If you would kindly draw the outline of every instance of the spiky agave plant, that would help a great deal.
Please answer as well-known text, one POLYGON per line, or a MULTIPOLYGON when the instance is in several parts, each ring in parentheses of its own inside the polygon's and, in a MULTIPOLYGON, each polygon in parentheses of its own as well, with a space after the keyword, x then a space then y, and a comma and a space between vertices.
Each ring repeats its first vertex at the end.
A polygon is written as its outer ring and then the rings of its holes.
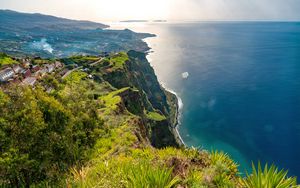
POLYGON ((128 183, 128 187, 135 188, 170 188, 174 186, 179 182, 179 178, 177 177, 172 177, 172 168, 168 168, 163 166, 160 167, 151 165, 151 164, 144 162, 135 165, 129 166, 128 166, 124 169, 124 173, 127 175, 128 183))
POLYGON ((254 164, 252 162, 252 174, 247 174, 246 178, 242 180, 242 184, 244 187, 251 188, 294 188, 298 187, 296 184, 297 182, 295 177, 287 177, 288 171, 282 170, 278 170, 278 168, 273 165, 269 167, 267 163, 262 171, 262 168, 260 162, 258 164, 257 170, 254 164))
POLYGON ((210 157, 211 163, 212 165, 217 166, 223 166, 228 172, 229 175, 234 176, 236 175, 238 171, 238 167, 239 165, 232 160, 228 154, 221 151, 211 151, 210 157))

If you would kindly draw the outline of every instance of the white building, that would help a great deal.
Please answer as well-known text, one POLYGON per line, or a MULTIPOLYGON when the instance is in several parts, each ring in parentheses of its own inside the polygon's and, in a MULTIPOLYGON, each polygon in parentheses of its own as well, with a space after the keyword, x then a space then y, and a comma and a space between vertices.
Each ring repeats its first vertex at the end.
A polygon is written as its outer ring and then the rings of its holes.
POLYGON ((13 67, 13 72, 14 70, 15 74, 19 74, 17 73, 21 72, 22 68, 18 65, 16 65, 13 67))
POLYGON ((47 68, 48 73, 52 73, 53 72, 55 68, 55 64, 49 64, 51 65, 47 64, 45 67, 47 68))
POLYGON ((7 68, 5 69, 0 71, 0 81, 3 82, 7 81, 8 80, 13 77, 15 73, 14 73, 13 69, 9 68, 7 68))

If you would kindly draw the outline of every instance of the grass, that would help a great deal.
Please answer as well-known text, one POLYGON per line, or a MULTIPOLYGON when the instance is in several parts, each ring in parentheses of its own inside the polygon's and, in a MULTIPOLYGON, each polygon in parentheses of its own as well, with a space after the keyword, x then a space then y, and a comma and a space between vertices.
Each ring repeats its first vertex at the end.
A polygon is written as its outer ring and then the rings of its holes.
POLYGON ((36 64, 42 65, 43 64, 49 64, 54 63, 54 60, 44 59, 35 59, 32 61, 36 64))
POLYGON ((68 63, 66 64, 75 63, 79 65, 83 65, 92 63, 99 60, 100 59, 99 57, 91 56, 73 56, 71 57, 66 60, 64 60, 68 63))
POLYGON ((146 117, 149 119, 156 121, 161 121, 166 120, 166 117, 165 116, 160 114, 156 112, 146 112, 146 117))
POLYGON ((115 55, 110 58, 110 63, 112 66, 112 67, 114 70, 119 69, 123 69, 126 62, 127 60, 128 62, 129 58, 127 54, 123 52, 121 52, 115 55))
POLYGON ((86 78, 87 74, 87 73, 80 71, 75 71, 71 73, 65 78, 65 79, 67 83, 72 83, 79 84, 82 79, 85 78, 86 78))
POLYGON ((247 188, 290 188, 297 187, 296 184, 296 178, 287 177, 288 171, 283 170, 279 170, 273 165, 270 166, 270 167, 266 164, 263 170, 260 163, 258 163, 257 169, 253 163, 252 166, 252 174, 247 174, 247 177, 244 179, 242 181, 243 186, 247 188))
POLYGON ((106 108, 108 108, 114 111, 115 110, 118 108, 117 103, 118 105, 121 101, 121 97, 120 96, 108 94, 108 95, 101 97, 100 96, 100 101, 104 104, 106 108))
POLYGON ((18 63, 17 62, 17 61, 14 60, 10 57, 3 53, 0 53, 0 68, 5 65, 10 65, 18 63))
POLYGON ((122 100, 120 96, 117 94, 119 94, 129 89, 129 87, 127 87, 111 92, 108 94, 100 97, 99 99, 101 103, 102 104, 103 104, 105 108, 101 110, 104 110, 104 114, 108 115, 109 114, 110 114, 118 109, 118 105, 122 100))

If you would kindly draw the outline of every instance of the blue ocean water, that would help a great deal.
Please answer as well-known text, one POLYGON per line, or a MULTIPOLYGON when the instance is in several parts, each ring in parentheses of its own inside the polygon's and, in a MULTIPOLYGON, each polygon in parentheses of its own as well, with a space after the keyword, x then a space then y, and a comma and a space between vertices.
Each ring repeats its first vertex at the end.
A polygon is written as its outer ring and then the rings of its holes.
POLYGON ((252 161, 257 161, 273 163, 282 168, 289 169, 291 175, 296 175, 300 177, 300 23, 286 22, 194 22, 190 23, 182 23, 146 24, 142 26, 130 26, 134 31, 144 31, 154 33, 158 36, 146 40, 154 52, 148 56, 161 82, 167 87, 178 93, 184 103, 179 131, 183 139, 188 146, 202 147, 209 150, 214 149, 223 150, 228 153, 241 164, 240 168, 242 172, 249 168, 252 161), (184 72, 189 73, 187 78, 181 77, 184 72))

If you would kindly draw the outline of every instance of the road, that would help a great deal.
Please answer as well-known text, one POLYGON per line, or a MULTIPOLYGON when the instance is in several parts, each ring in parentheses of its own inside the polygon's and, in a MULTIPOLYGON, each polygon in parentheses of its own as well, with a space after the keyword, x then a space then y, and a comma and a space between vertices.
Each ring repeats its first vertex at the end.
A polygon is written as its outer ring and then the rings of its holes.
POLYGON ((76 68, 75 68, 71 70, 70 70, 63 75, 62 78, 63 79, 68 76, 68 75, 74 71, 75 71, 83 67, 81 66, 76 68))
POLYGON ((92 66, 93 66, 102 61, 103 58, 100 58, 99 60, 89 65, 92 66))
MULTIPOLYGON (((63 79, 68 76, 68 75, 74 71, 75 71, 82 68, 82 66, 75 68, 71 70, 70 70, 63 75, 62 78, 63 79)), ((90 66, 93 66, 97 64, 102 61, 103 58, 101 58, 95 62, 90 64, 90 66)))

